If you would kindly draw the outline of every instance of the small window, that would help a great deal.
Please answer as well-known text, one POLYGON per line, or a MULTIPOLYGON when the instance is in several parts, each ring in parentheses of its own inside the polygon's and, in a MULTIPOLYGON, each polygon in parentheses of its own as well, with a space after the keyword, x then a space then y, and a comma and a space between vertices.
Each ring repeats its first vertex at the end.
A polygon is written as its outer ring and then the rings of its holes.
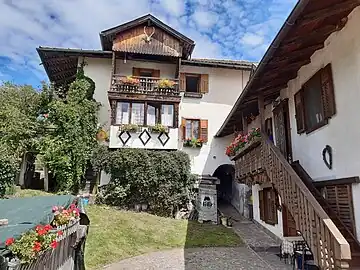
POLYGON ((125 102, 119 102, 117 103, 116 114, 116 124, 127 124, 129 123, 130 109, 130 104, 125 102))
POLYGON ((303 88, 294 95, 297 128, 297 132, 300 134, 304 132, 309 133, 327 124, 330 118, 335 115, 336 111, 334 88, 331 65, 330 64, 318 71, 309 81, 304 84, 303 88))
POLYGON ((142 125, 144 125, 144 104, 142 103, 134 103, 132 104, 131 115, 131 124, 142 125))
POLYGON ((186 92, 197 93, 199 93, 200 80, 200 76, 198 75, 192 75, 186 74, 186 92))
POLYGON ((185 126, 185 139, 200 139, 200 120, 188 120, 187 118, 185 126))
POLYGON ((153 75, 151 71, 141 70, 140 71, 140 77, 154 77, 151 75, 153 75))
POLYGON ((172 105, 162 105, 161 108, 161 123, 162 125, 171 127, 174 126, 174 106, 172 105))

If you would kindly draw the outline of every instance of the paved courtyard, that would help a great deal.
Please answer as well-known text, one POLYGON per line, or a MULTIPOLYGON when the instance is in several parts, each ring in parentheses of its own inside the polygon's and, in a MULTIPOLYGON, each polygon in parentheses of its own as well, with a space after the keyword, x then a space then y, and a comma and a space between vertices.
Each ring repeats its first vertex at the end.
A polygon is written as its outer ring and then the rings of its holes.
POLYGON ((235 209, 230 206, 223 206, 219 208, 226 216, 230 216, 235 220, 233 224, 233 229, 246 243, 245 247, 227 248, 210 248, 174 249, 155 252, 127 259, 105 267, 106 270, 191 270, 262 270, 266 269, 277 270, 289 270, 293 269, 291 265, 286 264, 275 254, 279 252, 280 243, 273 238, 258 226, 251 222, 241 217, 235 209))

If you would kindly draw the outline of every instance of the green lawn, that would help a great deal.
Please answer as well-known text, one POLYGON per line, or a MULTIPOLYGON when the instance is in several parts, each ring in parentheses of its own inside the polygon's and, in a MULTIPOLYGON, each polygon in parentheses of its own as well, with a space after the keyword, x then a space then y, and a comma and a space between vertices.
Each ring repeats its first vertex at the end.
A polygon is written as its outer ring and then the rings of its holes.
MULTIPOLYGON (((195 221, 177 220, 169 218, 164 218, 144 213, 136 213, 128 211, 121 211, 111 207, 100 206, 96 205, 90 205, 86 209, 91 222, 85 250, 85 259, 87 269, 97 269, 102 266, 130 257, 135 256, 154 251, 179 247, 187 248, 194 247, 206 247, 217 246, 226 247, 242 245, 242 240, 230 229, 220 225, 201 224, 195 221)), ((36 190, 22 190, 18 189, 14 197, 26 197, 56 195, 54 194, 36 190)))
POLYGON ((164 218, 144 213, 137 213, 117 210, 113 208, 92 205, 87 209, 91 224, 85 252, 85 259, 87 268, 91 269, 95 269, 99 267, 119 260, 153 251, 178 247, 197 247, 220 246, 228 247, 231 246, 238 246, 242 244, 241 239, 230 229, 220 226, 205 224, 183 220, 176 220, 168 218, 164 218))

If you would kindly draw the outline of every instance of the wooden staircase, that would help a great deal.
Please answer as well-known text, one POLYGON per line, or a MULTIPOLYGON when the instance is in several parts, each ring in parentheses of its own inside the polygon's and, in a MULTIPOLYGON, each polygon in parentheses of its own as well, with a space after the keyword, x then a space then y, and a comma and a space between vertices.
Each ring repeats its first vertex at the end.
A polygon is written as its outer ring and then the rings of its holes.
POLYGON ((238 180, 249 184, 262 183, 271 183, 281 197, 281 204, 284 204, 295 220, 297 230, 301 232, 307 244, 313 253, 315 262, 320 268, 325 270, 336 269, 357 269, 349 266, 351 259, 350 245, 337 226, 332 220, 318 200, 313 194, 288 162, 280 151, 268 138, 266 134, 262 134, 261 143, 257 142, 237 154, 233 159, 235 162, 235 176, 238 180))
POLYGON ((325 198, 321 194, 319 190, 314 186, 312 178, 309 175, 301 165, 298 160, 291 164, 294 170, 306 186, 322 207, 329 216, 344 237, 347 241, 349 243, 352 257, 350 264, 350 269, 360 269, 360 243, 357 238, 353 234, 349 228, 345 225, 338 215, 334 212, 329 204, 325 198))

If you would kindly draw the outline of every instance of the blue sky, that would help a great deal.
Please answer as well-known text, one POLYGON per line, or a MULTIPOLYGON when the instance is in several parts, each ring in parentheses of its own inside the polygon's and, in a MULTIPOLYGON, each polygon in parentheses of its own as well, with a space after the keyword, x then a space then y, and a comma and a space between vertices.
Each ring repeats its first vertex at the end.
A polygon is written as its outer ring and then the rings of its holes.
POLYGON ((36 47, 41 46, 92 49, 100 49, 99 32, 146 14, 151 13, 163 21, 195 41, 196 45, 193 57, 231 59, 240 59, 254 61, 259 61, 296 3, 296 0, 101 0, 7 0, 0 0, 0 82, 9 80, 21 84, 30 84, 34 86, 39 86, 41 81, 47 78, 36 52, 36 47))

